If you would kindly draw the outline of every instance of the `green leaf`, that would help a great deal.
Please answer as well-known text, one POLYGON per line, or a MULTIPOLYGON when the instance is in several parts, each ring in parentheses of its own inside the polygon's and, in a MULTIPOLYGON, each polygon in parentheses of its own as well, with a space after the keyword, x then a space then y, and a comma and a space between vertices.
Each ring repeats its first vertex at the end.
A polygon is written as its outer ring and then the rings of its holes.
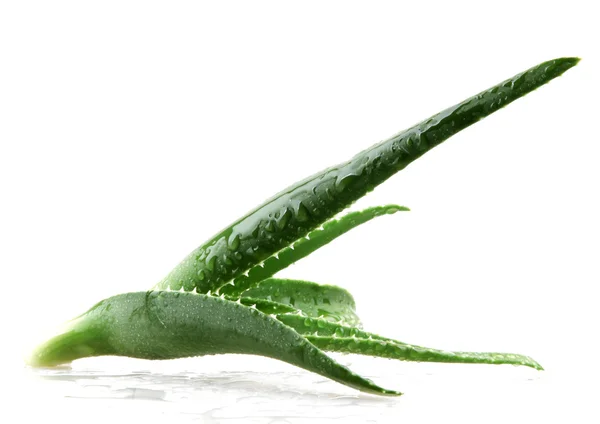
POLYGON ((351 294, 343 288, 330 285, 322 285, 309 281, 273 278, 269 278, 257 284, 257 286, 242 293, 242 301, 248 297, 267 300, 290 306, 295 309, 302 312, 305 316, 319 318, 329 321, 337 322, 353 326, 360 326, 360 320, 355 311, 355 301, 351 294))
POLYGON ((152 291, 121 294, 102 301, 80 317, 63 333, 50 340, 36 351, 31 359, 31 364, 37 366, 52 366, 83 357, 102 355, 124 356, 147 359, 169 359, 185 357, 230 353, 259 355, 281 360, 365 392, 383 395, 399 395, 400 393, 382 388, 354 373, 328 356, 292 329, 274 318, 255 309, 218 297, 182 292, 152 291))
POLYGON ((528 366, 540 370, 544 369, 532 358, 523 355, 508 353, 478 352, 463 352, 440 350, 405 343, 384 337, 355 328, 334 323, 319 319, 284 314, 276 317, 282 322, 295 330, 316 346, 327 351, 361 354, 408 361, 495 364, 507 364, 528 366))
POLYGON ((539 370, 544 370, 538 363, 531 358, 523 355, 508 353, 476 352, 465 352, 445 351, 378 339, 344 338, 324 336, 306 336, 306 339, 322 350, 367 355, 407 361, 486 364, 506 364, 527 366, 539 370))
POLYGON ((250 269, 246 275, 242 275, 231 282, 221 287, 217 292, 230 296, 238 296, 246 290, 253 287, 260 282, 271 277, 276 273, 310 254, 321 247, 329 243, 350 230, 376 217, 388 214, 393 214, 399 211, 409 211, 406 207, 394 205, 372 207, 361 211, 352 212, 338 219, 334 219, 327 222, 320 228, 309 233, 306 237, 299 240, 267 259, 261 264, 250 269))

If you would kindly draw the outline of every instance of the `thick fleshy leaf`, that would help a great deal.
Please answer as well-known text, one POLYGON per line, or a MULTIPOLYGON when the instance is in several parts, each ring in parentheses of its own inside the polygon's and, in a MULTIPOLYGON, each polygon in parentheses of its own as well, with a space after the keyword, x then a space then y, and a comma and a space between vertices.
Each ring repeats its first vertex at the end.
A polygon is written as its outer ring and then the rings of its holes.
POLYGON ((396 395, 400 393, 381 388, 370 381, 357 375, 328 356, 292 329, 276 319, 257 310, 222 298, 198 294, 166 291, 153 291, 122 294, 104 300, 76 319, 68 330, 52 339, 38 349, 30 360, 33 366, 52 366, 84 357, 104 355, 126 356, 147 359, 165 359, 231 353, 259 355, 281 360, 324 376, 343 384, 365 392, 383 395, 396 395))
POLYGON ((394 205, 372 207, 361 211, 352 212, 338 219, 334 219, 327 222, 320 228, 309 233, 306 237, 299 240, 267 259, 261 264, 250 269, 246 275, 242 275, 219 289, 217 293, 223 293, 229 296, 237 296, 246 290, 255 286, 260 282, 271 277, 280 271, 317 250, 352 229, 376 217, 401 211, 409 211, 406 207, 394 205))
MULTIPOLYGON (((195 249, 154 288, 191 291, 202 293, 214 292, 225 284, 242 276, 251 269, 325 223, 365 195, 432 149, 457 133, 552 80, 577 64, 580 59, 571 57, 546 61, 446 109, 403 131, 360 152, 348 160, 318 172, 286 188, 235 221, 195 249)), ((264 275, 257 280, 251 277, 256 282, 273 275, 264 275)), ((214 204, 209 202, 209 207, 219 207, 214 204)), ((276 160, 286 160, 282 156, 276 160)), ((507 147, 513 147, 509 141, 507 147)))
POLYGON ((246 298, 262 299, 290 306, 302 312, 305 316, 319 318, 352 326, 360 326, 360 320, 356 313, 354 299, 348 291, 339 287, 330 285, 323 285, 308 281, 273 278, 259 282, 257 286, 246 291, 242 295, 242 302, 246 298))

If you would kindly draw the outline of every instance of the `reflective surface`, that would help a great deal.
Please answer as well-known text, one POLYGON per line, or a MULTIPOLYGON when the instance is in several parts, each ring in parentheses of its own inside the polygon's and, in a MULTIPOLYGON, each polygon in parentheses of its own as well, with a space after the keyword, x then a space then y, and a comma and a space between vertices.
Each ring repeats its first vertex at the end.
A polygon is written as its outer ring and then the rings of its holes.
POLYGON ((441 418, 448 413, 489 419, 491 410, 500 418, 555 415, 561 404, 556 398, 565 399, 566 384, 557 385, 550 373, 509 366, 410 363, 351 356, 338 356, 340 361, 380 383, 403 391, 405 395, 398 398, 381 397, 363 394, 321 377, 277 361, 242 355, 226 355, 171 361, 145 361, 120 358, 93 358, 75 362, 71 367, 48 369, 25 369, 27 392, 37 400, 38 408, 24 411, 26 418, 59 419, 63 422, 143 420, 147 422, 202 422, 291 423, 316 422, 332 423, 349 422, 390 422, 398 418, 409 418, 421 422, 441 418))

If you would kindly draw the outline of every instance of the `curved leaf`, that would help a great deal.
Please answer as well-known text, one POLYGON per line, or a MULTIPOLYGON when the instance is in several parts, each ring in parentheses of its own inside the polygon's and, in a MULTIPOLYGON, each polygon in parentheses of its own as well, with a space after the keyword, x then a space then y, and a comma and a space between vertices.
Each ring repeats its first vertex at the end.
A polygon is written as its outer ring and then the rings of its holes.
POLYGON ((162 291, 152 291, 121 294, 104 300, 78 318, 68 330, 52 339, 38 349, 31 360, 32 365, 41 366, 55 365, 83 357, 106 355, 124 356, 147 359, 165 359, 229 353, 260 355, 284 361, 362 391, 382 395, 398 395, 398 392, 384 389, 354 373, 328 356, 292 329, 275 319, 255 309, 218 297, 189 293, 162 291))

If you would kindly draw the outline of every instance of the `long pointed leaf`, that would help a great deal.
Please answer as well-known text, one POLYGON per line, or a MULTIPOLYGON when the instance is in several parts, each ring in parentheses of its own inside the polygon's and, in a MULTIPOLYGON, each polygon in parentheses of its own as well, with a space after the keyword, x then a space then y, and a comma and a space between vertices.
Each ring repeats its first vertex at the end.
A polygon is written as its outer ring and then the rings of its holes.
POLYGON ((471 363, 494 364, 509 364, 526 366, 541 370, 541 366, 531 358, 523 355, 508 353, 482 352, 460 352, 435 349, 414 345, 387 338, 355 328, 334 323, 323 320, 292 315, 277 315, 278 319, 304 336, 312 343, 323 350, 376 356, 409 361, 471 363))
POLYGON ((408 361, 427 362, 462 363, 485 364, 506 364, 526 366, 539 370, 544 370, 541 366, 531 358, 523 355, 508 353, 476 352, 464 352, 446 351, 405 344, 394 343, 382 340, 354 338, 343 338, 324 336, 305 336, 311 343, 323 350, 328 351, 359 354, 408 361))
POLYGON ((409 211, 406 207, 394 205, 372 207, 361 211, 352 212, 340 218, 326 222, 321 229, 314 230, 305 237, 294 243, 289 247, 282 250, 276 255, 267 259, 260 265, 250 269, 248 273, 237 278, 230 283, 220 288, 218 292, 231 296, 235 296, 252 287, 264 280, 271 277, 283 269, 303 258, 352 229, 376 217, 401 211, 409 211))
POLYGON ((578 63, 579 58, 560 58, 542 63, 434 115, 410 128, 364 150, 347 161, 326 169, 294 184, 274 196, 227 227, 193 251, 158 284, 155 288, 191 291, 195 289, 199 293, 213 292, 228 282, 240 277, 247 271, 320 226, 392 176, 453 135, 554 79, 578 63))

